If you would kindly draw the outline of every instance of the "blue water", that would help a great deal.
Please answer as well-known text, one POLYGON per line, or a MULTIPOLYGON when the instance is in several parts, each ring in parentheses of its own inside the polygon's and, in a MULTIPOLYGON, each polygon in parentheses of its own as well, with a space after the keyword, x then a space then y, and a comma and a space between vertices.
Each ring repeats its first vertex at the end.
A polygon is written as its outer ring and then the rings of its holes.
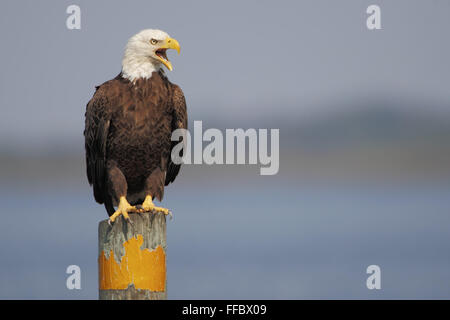
MULTIPOLYGON (((285 184, 277 187, 261 185, 253 187, 227 184, 211 188, 208 184, 191 188, 173 188, 166 192, 165 205, 174 211, 174 220, 168 222, 168 294, 171 299, 208 298, 302 299, 317 298, 384 298, 450 298, 450 186, 436 183, 384 185, 312 185, 296 186, 285 184), (381 290, 367 290, 366 285, 366 268, 373 263, 381 267, 381 290)), ((36 185, 29 187, 8 185, 0 187, 2 208, 0 254, 0 298, 47 299, 97 299, 97 223, 106 217, 103 207, 94 203, 88 186, 70 186, 62 189, 36 185), (66 286, 66 267, 72 264, 80 265, 82 274, 82 290, 68 290, 66 286)))

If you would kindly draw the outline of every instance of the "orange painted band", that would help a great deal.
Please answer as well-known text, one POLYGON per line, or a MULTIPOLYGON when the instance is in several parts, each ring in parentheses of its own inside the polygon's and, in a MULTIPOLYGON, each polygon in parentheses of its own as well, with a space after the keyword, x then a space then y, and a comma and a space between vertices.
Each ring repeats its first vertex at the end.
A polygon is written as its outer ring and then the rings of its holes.
POLYGON ((124 242, 125 254, 121 259, 120 265, 115 261, 114 254, 111 249, 109 257, 107 259, 104 251, 101 252, 99 259, 99 286, 101 290, 127 289, 129 285, 133 284, 136 289, 143 289, 155 292, 161 292, 165 291, 166 277, 166 259, 164 249, 159 245, 155 250, 141 249, 143 242, 143 238, 141 234, 124 242))

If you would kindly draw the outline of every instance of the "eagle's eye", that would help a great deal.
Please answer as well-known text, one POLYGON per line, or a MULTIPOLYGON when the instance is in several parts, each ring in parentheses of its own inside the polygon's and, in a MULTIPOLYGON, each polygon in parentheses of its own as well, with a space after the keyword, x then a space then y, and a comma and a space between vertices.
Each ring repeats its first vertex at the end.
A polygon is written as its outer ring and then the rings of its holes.
POLYGON ((154 45, 159 41, 157 40, 152 38, 150 41, 151 44, 154 45))

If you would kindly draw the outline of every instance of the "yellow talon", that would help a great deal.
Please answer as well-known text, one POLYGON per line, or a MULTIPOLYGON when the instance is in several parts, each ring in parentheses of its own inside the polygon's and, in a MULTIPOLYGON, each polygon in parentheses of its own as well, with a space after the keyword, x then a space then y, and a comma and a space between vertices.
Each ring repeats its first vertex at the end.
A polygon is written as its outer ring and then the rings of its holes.
POLYGON ((129 216, 128 213, 131 212, 137 212, 137 211, 136 207, 130 205, 124 196, 123 195, 120 199, 118 207, 114 214, 110 217, 110 222, 114 222, 117 217, 121 215, 123 215, 124 219, 129 220, 129 216))
POLYGON ((155 211, 160 212, 166 215, 170 214, 170 212, 168 209, 160 207, 155 206, 155 205, 152 200, 152 196, 151 195, 147 195, 144 201, 141 206, 142 208, 142 212, 146 212, 155 211))

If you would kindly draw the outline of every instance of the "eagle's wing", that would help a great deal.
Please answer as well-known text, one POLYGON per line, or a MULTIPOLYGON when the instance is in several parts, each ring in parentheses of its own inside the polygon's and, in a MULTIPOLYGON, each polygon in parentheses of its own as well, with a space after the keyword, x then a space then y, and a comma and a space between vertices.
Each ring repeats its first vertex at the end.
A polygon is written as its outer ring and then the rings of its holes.
POLYGON ((110 121, 109 104, 109 100, 104 91, 101 87, 98 87, 92 99, 87 104, 85 116, 85 129, 84 133, 85 139, 86 161, 87 176, 89 182, 93 187, 95 200, 99 203, 103 203, 105 200, 105 183, 106 161, 106 146, 110 121))
MULTIPOLYGON (((173 109, 172 132, 177 129, 184 128, 182 129, 187 129, 187 116, 186 103, 184 95, 181 89, 177 85, 173 85, 172 103, 173 109)), ((170 183, 174 181, 180 170, 181 164, 177 164, 173 163, 170 154, 169 156, 165 182, 166 187, 170 183)), ((171 146, 171 151, 179 142, 177 141, 172 141, 171 146)))

